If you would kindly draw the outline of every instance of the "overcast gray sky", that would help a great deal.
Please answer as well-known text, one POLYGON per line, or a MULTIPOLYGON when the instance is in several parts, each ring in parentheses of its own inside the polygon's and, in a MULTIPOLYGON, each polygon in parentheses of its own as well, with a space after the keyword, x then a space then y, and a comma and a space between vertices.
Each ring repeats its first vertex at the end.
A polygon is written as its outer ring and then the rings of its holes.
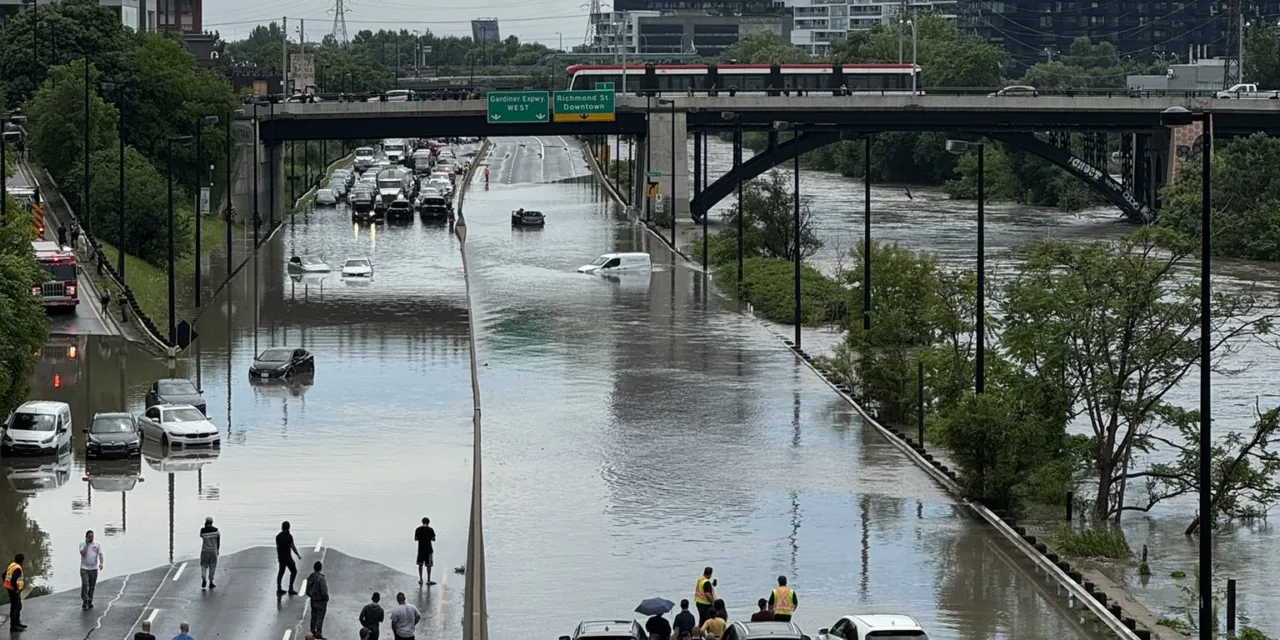
MULTIPOLYGON (((537 41, 556 48, 562 36, 565 48, 583 43, 590 0, 391 0, 344 0, 348 35, 360 30, 399 29, 426 31, 446 35, 470 35, 470 20, 483 17, 498 17, 501 36, 515 35, 523 41, 537 41)), ((218 32, 228 40, 244 39, 255 26, 288 17, 290 31, 296 39, 298 19, 305 20, 308 41, 316 41, 332 30, 336 0, 204 0, 204 29, 218 32)), ((609 0, 600 0, 607 11, 609 0)))

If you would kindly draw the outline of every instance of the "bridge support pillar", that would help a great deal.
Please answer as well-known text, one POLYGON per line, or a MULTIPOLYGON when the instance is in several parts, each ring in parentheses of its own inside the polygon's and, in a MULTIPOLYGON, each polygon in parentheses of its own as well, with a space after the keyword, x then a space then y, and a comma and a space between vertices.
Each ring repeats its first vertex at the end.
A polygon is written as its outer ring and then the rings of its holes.
POLYGON ((675 216, 688 215, 691 195, 689 181, 689 163, 687 141, 686 112, 677 110, 673 113, 669 108, 655 106, 650 115, 648 141, 652 146, 649 155, 650 166, 646 170, 660 173, 659 177, 653 178, 659 185, 659 192, 663 194, 664 210, 671 212, 673 203, 675 216), (672 193, 673 175, 675 194, 672 193))
POLYGON ((254 157, 253 130, 251 124, 241 120, 233 129, 234 146, 232 160, 234 166, 231 173, 232 181, 231 205, 238 221, 251 220, 253 209, 253 167, 254 157))
POLYGON ((273 220, 269 219, 265 224, 269 225, 275 222, 283 221, 287 214, 286 181, 284 168, 284 148, 282 143, 278 144, 268 145, 263 168, 267 175, 272 176, 270 181, 271 191, 267 194, 268 206, 268 211, 273 213, 273 220))

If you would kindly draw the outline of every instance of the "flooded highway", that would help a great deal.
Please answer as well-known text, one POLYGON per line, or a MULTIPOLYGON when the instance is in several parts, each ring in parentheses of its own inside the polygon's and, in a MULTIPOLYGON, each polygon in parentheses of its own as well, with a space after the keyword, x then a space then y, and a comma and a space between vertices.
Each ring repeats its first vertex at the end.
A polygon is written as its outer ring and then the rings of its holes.
MULTIPOLYGON (((484 421, 490 630, 495 637, 564 635, 581 619, 625 617, 643 597, 687 598, 702 566, 713 565, 732 618, 743 618, 783 573, 801 596, 796 621, 810 634, 851 612, 910 613, 936 638, 1096 638, 1019 560, 1017 554, 970 518, 782 346, 766 326, 742 314, 604 200, 573 139, 543 138, 496 139, 489 157, 492 184, 474 183, 465 203, 484 421), (607 280, 573 272, 602 252, 648 250, 656 266, 651 278, 607 280), (521 206, 546 213, 546 229, 512 229, 508 212, 521 206)), ((199 320, 200 338, 176 373, 198 381, 225 442, 217 455, 148 453, 139 464, 85 462, 80 433, 70 454, 38 464, 3 461, 7 483, 0 487, 0 540, 38 560, 42 583, 57 591, 77 586, 75 545, 90 527, 103 533, 104 579, 196 556, 203 517, 215 516, 226 553, 270 543, 282 519, 290 520, 300 549, 320 544, 412 572, 412 529, 427 515, 437 532, 436 581, 422 607, 432 636, 457 633, 463 578, 452 571, 464 562, 471 459, 466 305, 457 241, 444 225, 354 226, 343 212, 322 209, 288 223, 199 320), (285 344, 316 353, 315 378, 284 384, 251 383, 246 372, 257 350, 285 344), (320 257, 336 268, 346 257, 369 256, 376 271, 371 282, 346 282, 337 274, 291 278, 283 266, 291 254, 320 257)), ((86 426, 94 411, 141 410, 147 385, 170 374, 164 364, 114 337, 58 337, 41 356, 31 395, 71 403, 77 426, 86 426)))

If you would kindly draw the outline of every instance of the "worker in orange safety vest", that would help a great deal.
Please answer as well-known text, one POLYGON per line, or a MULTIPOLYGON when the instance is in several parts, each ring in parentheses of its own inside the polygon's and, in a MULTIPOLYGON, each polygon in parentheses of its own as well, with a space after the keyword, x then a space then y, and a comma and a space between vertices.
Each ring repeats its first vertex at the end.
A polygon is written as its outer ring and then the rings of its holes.
POLYGON ((787 579, 784 575, 777 578, 778 587, 772 590, 769 602, 769 609, 773 611, 775 621, 790 621, 797 605, 797 599, 795 591, 787 586, 787 579))
POLYGON ((11 632, 22 632, 28 626, 21 623, 21 611, 22 607, 21 596, 25 583, 22 565, 25 559, 24 554, 18 553, 5 571, 3 579, 3 586, 7 593, 10 604, 9 620, 11 632))

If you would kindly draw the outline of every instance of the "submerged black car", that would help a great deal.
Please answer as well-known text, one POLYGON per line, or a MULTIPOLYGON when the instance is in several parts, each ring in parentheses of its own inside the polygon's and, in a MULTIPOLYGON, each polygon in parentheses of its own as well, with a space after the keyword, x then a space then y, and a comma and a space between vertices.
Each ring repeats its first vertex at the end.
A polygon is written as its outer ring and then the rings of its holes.
POLYGON ((271 378, 286 377, 304 373, 314 373, 315 367, 313 354, 303 349, 297 348, 277 347, 267 349, 256 357, 250 368, 249 374, 251 378, 271 378))
POLYGON ((545 225, 545 219, 542 213, 538 211, 522 210, 512 211, 511 218, 511 223, 513 227, 527 226, 528 227, 541 227, 545 225))
POLYGON ((149 408, 159 404, 169 404, 190 405, 195 407, 207 416, 206 403, 201 393, 190 380, 173 378, 156 380, 147 392, 145 405, 149 408))
POLYGON ((140 455, 141 438, 135 417, 129 413, 99 413, 95 415, 89 428, 85 430, 86 440, 86 458, 133 457, 140 455))
POLYGON ((413 208, 411 203, 407 199, 401 198, 392 202, 387 209, 387 217, 389 222, 412 222, 413 218, 413 208))

